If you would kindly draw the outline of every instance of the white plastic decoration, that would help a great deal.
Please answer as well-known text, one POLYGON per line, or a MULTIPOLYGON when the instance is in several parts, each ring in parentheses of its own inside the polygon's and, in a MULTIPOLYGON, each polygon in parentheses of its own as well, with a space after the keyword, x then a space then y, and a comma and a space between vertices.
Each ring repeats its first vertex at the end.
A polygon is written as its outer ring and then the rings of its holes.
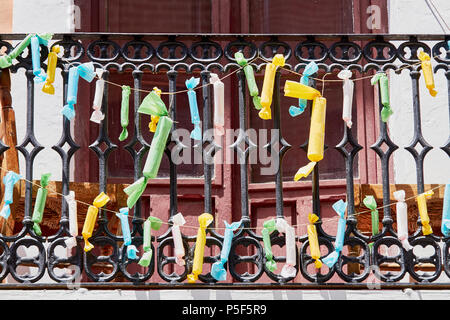
POLYGON ((279 233, 285 233, 286 238, 285 243, 286 241, 286 262, 281 271, 280 275, 285 278, 292 278, 296 276, 296 271, 295 267, 296 263, 296 257, 295 234, 295 229, 291 226, 288 223, 285 219, 281 218, 276 218, 276 227, 279 233))
POLYGON ((213 84, 214 94, 214 123, 215 135, 224 135, 224 86, 223 82, 219 79, 218 75, 214 73, 210 73, 210 83, 213 84))
POLYGON ((94 110, 91 116, 90 121, 94 122, 99 123, 103 120, 105 116, 101 111, 102 103, 104 92, 104 85, 105 83, 102 77, 103 75, 104 69, 100 68, 96 68, 96 73, 99 79, 96 82, 96 86, 93 104, 92 108, 94 110))
POLYGON ((182 214, 178 213, 172 217, 172 234, 174 243, 175 255, 175 260, 178 266, 184 266, 186 261, 182 258, 185 256, 185 252, 183 244, 182 239, 180 228, 180 226, 184 225, 186 222, 182 214))
POLYGON ((397 232, 398 238, 401 242, 404 249, 408 251, 412 249, 412 247, 408 241, 408 220, 407 205, 405 201, 405 190, 399 190, 393 193, 394 198, 397 200, 396 207, 397 228, 397 232))
POLYGON ((345 121, 348 128, 351 128, 352 124, 352 106, 353 100, 354 82, 350 79, 352 76, 352 72, 349 70, 342 70, 337 75, 340 79, 344 80, 343 85, 343 106, 342 119, 345 121))
POLYGON ((69 215, 69 232, 71 236, 69 239, 65 240, 65 243, 69 250, 70 249, 77 245, 77 241, 76 238, 78 235, 78 231, 77 208, 77 203, 75 199, 75 192, 73 191, 69 191, 69 194, 64 196, 65 199, 68 205, 69 215))

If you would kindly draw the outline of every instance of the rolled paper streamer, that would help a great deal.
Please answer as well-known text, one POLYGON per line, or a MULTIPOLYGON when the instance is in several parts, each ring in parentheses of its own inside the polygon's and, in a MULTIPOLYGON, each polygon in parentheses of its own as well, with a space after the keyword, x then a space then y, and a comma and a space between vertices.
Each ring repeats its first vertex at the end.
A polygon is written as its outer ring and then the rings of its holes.
POLYGON ((41 179, 40 183, 41 187, 38 190, 36 197, 35 204, 32 217, 33 225, 33 229, 36 235, 40 236, 42 233, 39 225, 42 221, 43 217, 48 190, 46 188, 48 184, 51 173, 41 174, 41 179))
POLYGON ((338 260, 339 256, 343 249, 344 243, 346 225, 345 212, 347 207, 347 203, 342 200, 339 200, 332 205, 332 207, 339 216, 336 238, 334 248, 335 246, 335 251, 330 254, 326 257, 321 260, 325 263, 330 269, 334 266, 338 260))
POLYGON ((172 233, 174 245, 175 254, 175 258, 176 264, 180 266, 184 266, 186 261, 182 258, 185 256, 185 252, 183 244, 182 239, 180 228, 180 226, 184 225, 186 222, 182 214, 178 213, 172 217, 172 233))
POLYGON ((36 83, 40 83, 45 81, 47 76, 45 72, 41 67, 40 54, 40 44, 43 44, 42 43, 37 35, 34 35, 31 39, 31 50, 32 62, 34 78, 34 82, 36 83))
POLYGON ((1 56, 0 59, 0 68, 6 68, 11 66, 12 64, 12 60, 16 58, 23 52, 25 48, 29 46, 31 39, 33 36, 33 34, 28 34, 8 55, 1 56))
POLYGON ((418 57, 421 61, 421 68, 423 73, 426 86, 431 96, 436 96, 437 92, 434 88, 435 88, 434 78, 432 69, 431 60, 430 56, 426 53, 423 51, 419 52, 418 57))
MULTIPOLYGON (((300 83, 304 85, 308 85, 309 83, 309 77, 318 71, 318 67, 316 63, 313 61, 307 64, 303 72, 303 74, 300 80, 300 83)), ((293 106, 290 107, 289 110, 290 115, 293 117, 297 116, 304 112, 305 109, 307 105, 307 100, 305 99, 301 99, 300 97, 299 102, 299 107, 293 106)))
POLYGON ((131 185, 125 188, 124 191, 128 196, 127 205, 131 209, 144 191, 149 178, 156 178, 159 169, 162 157, 173 122, 169 117, 164 116, 159 119, 156 131, 153 137, 148 155, 143 170, 143 176, 131 185))
POLYGON ((190 137, 195 140, 202 140, 202 134, 200 126, 200 119, 197 102, 196 93, 193 89, 199 84, 200 80, 199 78, 192 77, 184 82, 188 90, 188 96, 191 118, 191 123, 194 124, 194 128, 191 132, 190 137))
POLYGON ((309 224, 307 225, 307 229, 309 244, 310 245, 311 257, 315 262, 314 261, 315 266, 317 269, 321 268, 322 264, 320 260, 321 253, 320 252, 320 247, 319 245, 317 232, 315 224, 318 220, 320 218, 316 215, 311 213, 308 216, 309 224))
POLYGON ((55 80, 55 74, 58 56, 58 54, 62 55, 63 51, 64 51, 62 46, 56 45, 55 45, 52 49, 50 53, 48 55, 47 78, 42 90, 45 93, 53 95, 55 91, 53 84, 54 80, 55 80))
POLYGON ((197 234, 196 243, 194 253, 194 257, 193 264, 192 273, 187 275, 188 283, 194 283, 198 279, 198 275, 202 274, 202 268, 204 256, 204 252, 206 241, 206 228, 211 224, 213 220, 213 216, 208 213, 204 213, 198 217, 199 226, 197 234))
POLYGON ((129 98, 131 91, 131 90, 130 86, 124 85, 122 87, 121 114, 121 118, 120 119, 121 125, 123 129, 119 137, 119 141, 124 141, 128 136, 127 125, 128 127, 129 121, 129 98))
POLYGON ((352 76, 352 72, 349 70, 342 70, 337 75, 340 79, 344 80, 343 85, 343 107, 342 118, 345 122, 348 128, 351 128, 352 124, 352 104, 353 100, 354 82, 350 79, 352 76))
POLYGON ((259 117, 266 120, 271 119, 271 110, 270 105, 271 107, 274 85, 275 75, 277 67, 283 67, 285 64, 285 57, 281 54, 276 54, 273 58, 271 62, 266 65, 265 73, 264 78, 261 97, 261 102, 262 108, 259 113, 259 117))
POLYGON ((444 236, 447 237, 450 235, 450 184, 446 184, 445 190, 444 192, 443 209, 442 218, 441 231, 444 236))
POLYGON ((398 238, 401 242, 405 250, 411 250, 412 246, 409 244, 408 237, 408 220, 407 205, 405 201, 405 190, 399 190, 392 193, 394 197, 397 201, 396 206, 397 228, 397 234, 398 238))
POLYGON ((151 238, 151 230, 159 230, 162 224, 162 222, 159 218, 150 216, 147 219, 144 223, 144 227, 143 244, 144 253, 140 260, 139 260, 138 264, 144 267, 148 267, 150 263, 152 257, 151 238))
POLYGON ((285 239, 286 255, 286 262, 281 271, 280 275, 285 278, 291 278, 296 276, 296 271, 295 267, 296 263, 296 257, 295 234, 295 229, 288 224, 286 220, 281 218, 276 218, 276 227, 279 233, 285 233, 286 241, 285 239))
POLYGON ((93 246, 88 240, 92 235, 96 220, 99 208, 103 207, 111 199, 102 191, 94 200, 92 205, 89 206, 85 221, 83 226, 82 233, 85 242, 84 251, 87 252, 93 249, 93 246))
POLYGON ((363 200, 364 205, 369 209, 371 210, 371 216, 372 232, 372 236, 377 235, 379 232, 379 214, 377 209, 377 205, 374 197, 372 196, 366 196, 363 200))
POLYGON ((266 264, 265 265, 268 270, 272 272, 277 269, 276 263, 273 259, 273 255, 272 250, 270 236, 271 233, 276 230, 276 223, 275 219, 271 219, 264 222, 262 232, 263 241, 266 260, 266 264))
POLYGON ((65 199, 68 205, 69 212, 68 217, 69 215, 69 232, 71 236, 69 239, 65 240, 65 242, 66 246, 70 249, 75 246, 77 245, 77 241, 76 237, 78 236, 78 230, 77 207, 77 203, 75 199, 75 192, 70 190, 69 194, 64 196, 65 199))
POLYGON ((430 223, 430 219, 428 215, 426 199, 431 197, 435 193, 431 190, 418 195, 417 198, 418 208, 420 216, 422 227, 423 236, 424 235, 428 235, 433 233, 432 227, 431 227, 430 223))
POLYGON ((241 221, 230 224, 224 221, 226 228, 220 258, 220 260, 214 263, 211 268, 211 276, 215 279, 219 281, 225 281, 227 273, 223 265, 228 261, 228 257, 230 252, 232 241, 234 235, 234 231, 238 229, 241 224, 241 221))
POLYGON ((62 114, 69 120, 71 120, 75 115, 74 105, 77 103, 78 82, 79 78, 79 72, 77 67, 73 66, 69 69, 68 83, 67 96, 67 103, 62 110, 62 114))
POLYGON ((12 171, 8 171, 8 173, 4 176, 3 181, 5 187, 4 196, 4 205, 0 212, 0 216, 4 218, 4 219, 8 219, 11 213, 10 206, 13 202, 13 197, 14 185, 21 179, 20 175, 12 171))
MULTIPOLYGON (((155 115, 151 115, 151 122, 149 124, 149 128, 150 132, 155 132, 156 130, 157 124, 159 120, 160 117, 155 115)), ((155 87, 153 89, 160 98, 160 96, 162 91, 159 88, 155 87)))
POLYGON ((286 80, 284 88, 284 92, 285 96, 289 97, 298 98, 309 100, 313 100, 317 97, 321 96, 321 92, 316 89, 311 87, 294 81, 288 80, 286 80))
POLYGON ((99 123, 103 120, 105 116, 101 111, 102 103, 104 92, 104 87, 105 81, 102 79, 104 70, 100 68, 96 68, 96 73, 99 79, 96 82, 96 87, 95 92, 92 109, 94 110, 91 116, 90 121, 94 122, 99 123))
POLYGON ((247 84, 249 91, 251 97, 252 95, 254 107, 258 110, 262 109, 261 100, 259 96, 259 91, 255 80, 254 71, 252 66, 248 64, 247 60, 243 56, 242 52, 236 52, 235 54, 235 58, 238 64, 243 68, 247 83, 247 84))
POLYGON ((381 95, 381 100, 383 107, 381 111, 381 118, 383 122, 387 122, 389 116, 393 114, 393 112, 390 106, 389 89, 389 83, 387 75, 383 72, 384 73, 378 73, 374 75, 371 79, 371 85, 375 85, 378 81, 381 95))
POLYGON ((214 93, 214 127, 216 135, 224 135, 224 86, 223 82, 219 79, 218 75, 214 73, 210 73, 210 81, 213 85, 214 93))
POLYGON ((160 97, 160 91, 158 88, 156 91, 154 87, 153 91, 148 94, 143 100, 140 105, 138 109, 138 113, 141 113, 156 116, 162 117, 163 116, 168 116, 168 112, 166 107, 164 103, 160 97))
POLYGON ((137 250, 135 246, 131 244, 132 240, 131 237, 131 233, 128 219, 129 211, 128 207, 124 207, 119 209, 119 213, 116 213, 116 216, 120 219, 121 223, 122 234, 124 242, 124 245, 127 246, 127 255, 129 259, 136 259, 137 255, 137 250))
POLYGON ((324 149, 325 131, 326 109, 326 98, 322 97, 315 97, 313 101, 309 139, 308 144, 307 157, 311 162, 305 166, 300 168, 297 172, 294 178, 295 181, 299 180, 301 177, 305 177, 309 175, 312 171, 317 162, 323 159, 324 149))
POLYGON ((96 72, 95 74, 93 62, 87 62, 89 63, 85 63, 78 65, 79 75, 81 77, 88 82, 93 82, 91 81, 95 78, 96 72))

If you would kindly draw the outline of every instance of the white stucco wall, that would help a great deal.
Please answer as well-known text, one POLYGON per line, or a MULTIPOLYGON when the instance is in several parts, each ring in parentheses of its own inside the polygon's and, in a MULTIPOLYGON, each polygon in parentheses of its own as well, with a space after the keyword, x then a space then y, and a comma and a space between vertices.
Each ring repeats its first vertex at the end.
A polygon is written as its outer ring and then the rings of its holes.
MULTIPOLYGON (((435 74, 435 82, 438 93, 435 98, 431 96, 425 86, 423 76, 419 80, 422 127, 423 136, 428 143, 434 147, 425 157, 424 164, 424 183, 450 183, 450 160, 448 156, 440 147, 445 144, 449 136, 449 113, 447 80, 442 69, 435 74)), ((392 140, 400 147, 393 155, 394 165, 394 175, 395 183, 416 183, 416 168, 412 155, 404 147, 408 146, 412 140, 414 133, 414 128, 411 81, 408 70, 403 70, 401 75, 393 74, 390 78, 390 84, 391 106, 394 112, 389 121, 389 128, 392 140)), ((412 0, 389 0, 389 33, 394 34, 443 34, 443 31, 424 1, 412 0)), ((448 23, 450 19, 450 0, 434 0, 433 2, 448 23)), ((426 42, 430 49, 437 42, 426 42)), ((394 43, 397 47, 399 42, 394 43)))

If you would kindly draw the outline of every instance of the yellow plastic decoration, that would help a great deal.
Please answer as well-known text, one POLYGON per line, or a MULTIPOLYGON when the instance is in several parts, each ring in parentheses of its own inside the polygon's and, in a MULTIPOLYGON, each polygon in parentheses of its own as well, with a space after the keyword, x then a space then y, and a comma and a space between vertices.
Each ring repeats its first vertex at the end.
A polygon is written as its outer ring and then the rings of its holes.
POLYGON ((271 110, 270 105, 271 107, 273 93, 275 76, 276 70, 278 66, 283 67, 285 64, 285 57, 281 54, 276 54, 273 58, 271 63, 268 63, 266 66, 263 84, 261 98, 261 102, 262 108, 259 113, 259 117, 266 120, 271 119, 271 110))
MULTIPOLYGON (((151 115, 151 122, 149 124, 149 128, 150 132, 155 132, 156 130, 157 124, 159 120, 160 117, 159 116, 151 115)), ((158 87, 154 87, 153 89, 159 97, 161 96, 161 92, 162 92, 158 87)))
POLYGON ((195 247, 193 265, 192 273, 187 275, 188 283, 195 283, 198 278, 198 275, 202 273, 202 269, 204 254, 204 250, 206 242, 206 229, 213 220, 213 216, 208 213, 204 213, 198 217, 199 225, 195 247))
POLYGON ((316 89, 306 85, 301 84, 301 83, 289 80, 288 79, 285 83, 284 90, 285 96, 289 97, 298 98, 309 100, 313 100, 314 98, 322 96, 321 95, 321 93, 317 90, 316 89))
POLYGON ((103 207, 106 203, 110 201, 110 198, 103 191, 93 200, 93 205, 89 206, 85 221, 83 226, 82 233, 83 238, 85 242, 84 252, 87 252, 93 249, 94 247, 88 240, 92 235, 96 220, 99 208, 103 207))
POLYGON ((314 168, 316 164, 316 162, 311 162, 305 166, 301 167, 297 172, 294 177, 294 180, 297 181, 303 177, 307 177, 311 173, 314 168))
POLYGON ((312 259, 316 260, 315 261, 314 263, 316 268, 318 269, 322 267, 322 263, 320 260, 320 249, 316 227, 314 224, 318 221, 319 217, 317 215, 310 213, 308 216, 309 223, 311 223, 307 226, 307 230, 309 243, 311 254, 312 259))
POLYGON ((426 198, 431 198, 431 196, 435 193, 431 190, 429 191, 421 194, 417 196, 418 209, 419 211, 422 227, 423 236, 424 235, 428 235, 433 233, 432 227, 430 225, 430 219, 428 215, 427 209, 426 198))
POLYGON ((58 54, 62 53, 63 49, 60 45, 55 45, 52 49, 52 50, 48 55, 48 56, 47 79, 42 89, 43 92, 49 94, 53 95, 55 91, 53 84, 53 83, 55 79, 55 73, 57 62, 58 54))
POLYGON ((433 73, 432 69, 431 60, 429 55, 423 51, 419 52, 418 56, 421 61, 421 66, 423 73, 426 86, 431 96, 436 96, 437 92, 438 91, 434 90, 435 86, 433 73))

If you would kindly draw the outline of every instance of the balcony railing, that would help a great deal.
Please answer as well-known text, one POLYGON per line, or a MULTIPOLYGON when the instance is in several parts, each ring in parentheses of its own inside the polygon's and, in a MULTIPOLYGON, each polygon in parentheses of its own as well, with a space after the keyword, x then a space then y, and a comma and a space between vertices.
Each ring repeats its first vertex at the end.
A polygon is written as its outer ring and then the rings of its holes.
MULTIPOLYGON (((48 237, 37 236, 33 231, 31 217, 33 197, 33 185, 25 182, 23 229, 15 235, 1 235, 0 280, 12 276, 19 284, 0 283, 0 288, 18 287, 64 287, 77 280, 81 272, 86 281, 81 286, 96 288, 173 287, 246 287, 250 286, 274 288, 273 283, 285 288, 325 287, 330 288, 367 288, 365 282, 370 275, 374 275, 381 280, 381 287, 392 288, 413 285, 399 281, 409 274, 423 288, 450 285, 436 281, 443 272, 450 278, 449 239, 434 235, 422 236, 420 218, 414 233, 410 235, 409 242, 414 246, 431 246, 435 252, 425 259, 416 257, 413 252, 405 251, 397 237, 390 208, 390 175, 392 154, 398 147, 390 138, 386 123, 380 120, 378 138, 370 148, 376 153, 381 169, 383 205, 382 231, 375 236, 366 236, 358 229, 355 211, 354 160, 363 148, 351 128, 345 127, 341 142, 335 146, 345 161, 348 215, 345 245, 359 250, 358 254, 343 253, 335 266, 326 272, 308 267, 313 263, 308 250, 309 244, 307 234, 296 234, 297 260, 296 269, 301 275, 301 283, 294 283, 266 269, 261 234, 247 228, 251 228, 248 197, 248 156, 251 143, 245 134, 239 136, 233 150, 246 161, 240 164, 240 176, 242 227, 234 236, 227 268, 229 282, 217 283, 208 272, 200 276, 198 285, 191 285, 185 281, 192 268, 195 240, 194 236, 183 236, 187 263, 181 272, 166 273, 166 264, 175 264, 175 258, 167 255, 173 248, 173 238, 169 228, 167 232, 153 239, 153 257, 149 268, 132 273, 127 268, 132 262, 127 259, 122 237, 111 232, 106 211, 100 210, 96 229, 90 241, 97 246, 108 246, 112 248, 104 256, 83 252, 81 235, 78 246, 71 257, 63 258, 56 253, 56 248, 63 245, 69 234, 68 205, 61 198, 61 215, 58 232, 48 237), (17 251, 20 246, 36 247, 39 252, 32 258, 20 258, 17 251), (377 250, 382 245, 399 247, 397 256, 386 257, 377 250), (379 267, 390 262, 397 263, 400 267, 397 273, 381 273, 379 267), (19 272, 19 265, 36 266, 38 271, 32 274, 19 272), (58 273, 55 269, 73 266, 78 271, 70 275, 58 273), (242 256, 239 246, 252 248, 254 255, 242 256), (37 283, 46 272, 56 283, 37 283), (95 272, 96 266, 104 264, 110 268, 109 273, 95 272), (418 264, 429 264, 431 272, 417 272, 418 264), (238 267, 241 263, 254 265, 251 273, 238 267), (257 282, 264 273, 271 279, 271 283, 257 282), (238 144, 245 140, 248 146, 242 150, 238 144), (358 272, 352 271, 349 265, 358 266, 358 272), (329 281, 336 273, 338 281, 329 281), (161 280, 154 281, 158 274, 161 280)), ((142 75, 147 71, 167 74, 169 91, 175 92, 178 72, 200 71, 202 84, 209 83, 210 71, 225 74, 238 68, 233 53, 241 49, 249 61, 258 55, 270 60, 275 53, 282 53, 286 58, 286 67, 299 72, 311 61, 315 61, 323 72, 334 72, 347 68, 360 72, 397 71, 402 65, 418 63, 417 50, 422 49, 435 58, 434 72, 443 69, 447 78, 450 98, 450 54, 447 42, 450 37, 441 35, 222 35, 103 34, 78 33, 54 35, 55 44, 65 47, 64 59, 58 61, 66 91, 70 64, 93 61, 95 66, 107 69, 105 80, 112 69, 121 72, 131 69, 135 88, 142 88, 142 75), (435 45, 431 48, 423 41, 435 41, 435 45), (401 45, 395 46, 391 41, 398 41, 401 45)), ((30 54, 25 53, 8 69, 14 74, 21 68, 26 69, 27 93, 26 133, 24 140, 17 147, 25 159, 25 178, 33 181, 33 165, 35 157, 43 148, 35 136, 34 86, 30 54)), ((417 180, 417 193, 424 193, 424 158, 432 146, 425 141, 421 128, 419 92, 420 65, 408 67, 412 85, 412 106, 414 114, 414 137, 407 149, 415 160, 417 180), (414 150, 417 143, 423 147, 421 153, 414 150)), ((71 177, 70 165, 79 148, 71 132, 71 123, 61 115, 63 124, 63 133, 58 143, 52 147, 61 157, 62 167, 61 193, 68 194, 71 177)), ((135 91, 134 114, 134 130, 126 147, 134 162, 134 180, 140 178, 142 170, 141 162, 150 146, 142 136, 140 116, 137 112, 142 95, 135 91)), ((98 137, 90 146, 98 158, 99 190, 106 191, 108 175, 107 164, 108 156, 117 147, 109 138, 107 120, 99 124, 98 137)), ((279 168, 273 177, 276 193, 276 217, 283 217, 283 181, 280 170, 287 145, 281 133, 271 144, 278 143, 283 147, 279 153, 279 168)), ((243 70, 237 73, 239 91, 232 97, 238 101, 239 127, 246 132, 248 121, 247 89, 243 70)), ((177 213, 177 167, 169 157, 173 142, 168 142, 166 155, 169 161, 170 195, 170 218, 177 213)), ((211 88, 205 86, 200 92, 199 106, 203 109, 202 127, 204 131, 212 128, 211 88)), ((204 194, 204 212, 212 212, 212 183, 214 166, 205 162, 203 166, 204 194)), ((142 203, 138 200, 131 225, 134 245, 142 245, 143 227, 142 203)), ((272 108, 274 129, 280 129, 280 69, 276 74, 272 108)), ((319 166, 312 173, 312 211, 321 217, 319 166)), ((317 227, 320 244, 333 251, 334 236, 324 231, 319 220, 317 227)), ((206 247, 222 247, 223 235, 208 228, 206 247)), ((12 50, 9 40, 21 40, 25 35, 5 35, 0 35, 0 45, 12 50)), ((170 117, 176 121, 179 114, 175 96, 170 96, 170 117)), ((285 235, 275 232, 271 235, 272 245, 284 247, 285 235)), ((206 154, 206 148, 215 141, 206 135, 200 147, 206 154)), ((103 98, 102 112, 108 117, 108 89, 103 98)), ((445 146, 435 146, 450 156, 450 138, 445 146)), ((41 46, 41 62, 47 61, 48 48, 41 46)), ((211 264, 220 258, 216 256, 205 256, 204 264, 211 264)), ((263 72, 265 62, 253 63, 256 72, 263 72)), ((0 143, 0 153, 5 154, 10 145, 0 143)), ((286 261, 284 256, 274 256, 276 262, 286 261)), ((306 151, 307 140, 302 148, 306 151)))

